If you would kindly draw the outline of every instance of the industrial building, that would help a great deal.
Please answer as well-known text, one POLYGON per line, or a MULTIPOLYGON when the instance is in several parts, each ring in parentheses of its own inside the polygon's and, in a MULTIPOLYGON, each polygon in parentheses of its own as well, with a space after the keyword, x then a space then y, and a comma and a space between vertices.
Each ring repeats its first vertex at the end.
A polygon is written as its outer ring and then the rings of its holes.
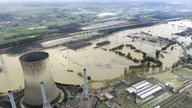
POLYGON ((113 97, 111 94, 106 91, 102 92, 104 93, 104 97, 109 100, 111 100, 113 97))
POLYGON ((23 70, 25 87, 24 92, 24 97, 21 99, 20 104, 22 108, 34 108, 38 107, 43 106, 46 104, 43 100, 43 98, 46 94, 46 97, 49 102, 46 103, 50 103, 54 106, 56 103, 60 103, 64 99, 64 95, 62 91, 59 89, 57 87, 52 77, 50 70, 49 59, 48 60, 49 54, 45 52, 32 52, 30 53, 25 54, 19 58, 21 65, 23 70), (43 86, 41 85, 40 87, 40 83, 42 82, 43 86))
POLYGON ((71 103, 69 108, 79 108, 79 104, 81 97, 77 96, 73 99, 72 103, 71 103))
POLYGON ((86 69, 84 69, 83 74, 84 72, 83 76, 84 80, 83 92, 81 96, 76 96, 70 105, 69 108, 96 108, 98 105, 98 100, 95 96, 95 95, 89 93, 87 82, 87 76, 86 69))
MULTIPOLYGON (((45 52, 33 52, 22 55, 19 59, 23 70, 25 87, 20 96, 16 96, 15 99, 11 91, 8 92, 9 100, 12 107, 13 108, 61 108, 65 106, 64 103, 65 99, 68 97, 66 88, 67 89, 64 85, 64 89, 58 84, 56 85, 52 77, 50 70, 49 59, 48 61, 49 54, 45 52)), ((81 96, 75 96, 75 97, 71 104, 66 107, 73 108, 95 108, 99 105, 98 100, 95 96, 95 95, 89 93, 87 82, 86 68, 85 70, 84 68, 84 82, 83 91, 81 96)), ((105 95, 108 96, 108 94, 105 95)))
POLYGON ((137 83, 126 89, 126 91, 128 94, 129 95, 136 94, 137 97, 143 99, 148 97, 161 90, 162 90, 162 87, 156 84, 153 84, 145 80, 144 80, 142 81, 141 81, 137 83))
POLYGON ((87 76, 86 69, 84 69, 84 84, 83 91, 80 102, 79 103, 79 108, 95 108, 96 107, 98 103, 97 98, 94 97, 96 96, 89 94, 89 92, 87 82, 87 76))
POLYGON ((102 90, 97 90, 96 92, 95 90, 95 95, 100 101, 111 100, 115 97, 106 90, 104 90, 100 91, 102 90))

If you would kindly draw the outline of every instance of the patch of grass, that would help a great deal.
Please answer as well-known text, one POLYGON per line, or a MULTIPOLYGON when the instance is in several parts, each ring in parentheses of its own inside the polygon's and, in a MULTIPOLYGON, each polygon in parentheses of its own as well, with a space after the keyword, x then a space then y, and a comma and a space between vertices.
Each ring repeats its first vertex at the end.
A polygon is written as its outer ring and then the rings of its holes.
POLYGON ((175 105, 170 108, 179 108, 175 105))
POLYGON ((192 108, 192 103, 188 105, 187 106, 186 108, 192 108))
POLYGON ((101 103, 98 108, 109 108, 103 103, 101 103))
POLYGON ((192 94, 189 93, 188 96, 192 98, 192 94))
POLYGON ((130 108, 135 108, 137 106, 129 99, 127 102, 130 108))
POLYGON ((119 76, 119 77, 113 79, 107 80, 109 79, 105 80, 105 81, 107 85, 111 83, 119 80, 123 78, 123 76, 119 76))
POLYGON ((188 99, 189 98, 185 97, 178 102, 178 103, 182 103, 181 104, 187 101, 188 99))
POLYGON ((177 73, 178 74, 186 77, 192 79, 192 71, 188 70, 190 69, 183 68, 178 70, 174 73, 177 73))
POLYGON ((106 86, 105 82, 103 81, 98 81, 90 80, 88 83, 88 87, 90 92, 93 93, 95 90, 93 86, 91 85, 98 82, 100 83, 103 83, 104 86, 100 88, 105 88, 106 86))
POLYGON ((7 31, 6 31, 2 33, 0 33, 0 44, 4 44, 7 43, 14 42, 25 39, 30 38, 34 38, 32 37, 48 34, 50 34, 57 31, 58 30, 49 30, 46 28, 42 28, 30 30, 27 28, 31 28, 28 26, 23 26, 25 27, 7 28, 7 31))
POLYGON ((62 26, 60 25, 65 25, 70 24, 75 22, 73 21, 69 21, 57 19, 58 20, 44 22, 45 27, 46 26, 57 25, 62 26))
POLYGON ((146 77, 151 77, 155 78, 164 83, 168 83, 174 88, 173 91, 176 92, 182 88, 183 86, 183 82, 182 82, 178 80, 179 76, 169 71, 165 72, 164 72, 151 75, 150 75, 146 77))
POLYGON ((175 97, 171 97, 169 98, 159 105, 162 107, 166 106, 166 105, 175 99, 175 97))
POLYGON ((166 92, 165 93, 150 101, 142 106, 142 108, 151 108, 164 100, 170 97, 172 95, 170 93, 166 92))
POLYGON ((124 93, 126 88, 124 87, 126 86, 121 85, 121 86, 115 89, 116 90, 120 93, 124 93))

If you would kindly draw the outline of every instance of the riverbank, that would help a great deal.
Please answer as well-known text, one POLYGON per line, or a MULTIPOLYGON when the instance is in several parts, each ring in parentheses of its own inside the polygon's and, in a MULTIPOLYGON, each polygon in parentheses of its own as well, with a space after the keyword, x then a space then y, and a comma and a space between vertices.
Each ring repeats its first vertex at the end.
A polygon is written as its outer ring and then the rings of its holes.
MULTIPOLYGON (((156 25, 153 26, 126 30, 118 32, 113 33, 105 36, 101 38, 97 38, 96 39, 88 41, 93 44, 83 48, 75 50, 69 49, 66 45, 62 44, 58 47, 42 48, 36 47, 33 49, 24 49, 27 47, 21 47, 21 52, 16 53, 12 54, 13 53, 1 54, 2 58, 5 64, 6 72, 4 71, 0 73, 0 81, 2 84, 0 88, 0 91, 4 91, 18 89, 19 87, 24 88, 23 75, 22 70, 20 65, 19 58, 21 55, 29 51, 44 51, 49 53, 49 57, 50 65, 54 81, 61 83, 68 84, 79 84, 79 85, 83 84, 83 78, 76 75, 85 68, 87 69, 87 75, 91 77, 92 80, 102 81, 107 79, 108 80, 116 78, 124 74, 124 68, 128 67, 131 65, 138 65, 132 61, 118 55, 113 52, 111 52, 108 50, 120 45, 125 44, 132 44, 135 48, 145 52, 150 55, 154 55, 155 49, 161 48, 161 44, 151 43, 152 42, 137 40, 133 41, 133 39, 126 36, 131 35, 134 37, 140 33, 141 31, 146 32, 150 31, 151 36, 146 35, 148 39, 149 37, 155 38, 159 35, 162 37, 171 39, 173 37, 171 34, 178 31, 178 26, 172 26, 172 24, 176 24, 182 22, 188 24, 190 21, 183 21, 169 22, 168 24, 156 25), (99 48, 95 48, 97 43, 106 41, 110 41, 110 44, 103 45, 99 48), (68 70, 73 70, 73 72, 68 72, 68 70), (107 49, 106 51, 102 49, 107 49), (73 78, 73 80, 70 79, 73 78)), ((174 45, 174 49, 172 51, 170 46, 163 54, 164 58, 161 57, 160 60, 163 64, 163 68, 171 68, 173 63, 177 62, 183 54, 182 55, 182 50, 179 45, 174 45)), ((141 55, 133 51, 128 48, 122 49, 124 53, 130 52, 135 58, 139 58, 141 55)), ((59 43, 58 41, 54 41, 54 43, 59 43)), ((142 34, 141 37, 145 37, 142 34)), ((15 50, 19 50, 16 47, 15 50)))
MULTIPOLYGON (((119 31, 127 29, 131 29, 150 26, 160 23, 158 21, 156 22, 151 22, 139 24, 127 25, 119 26, 115 27, 105 28, 94 30, 89 30, 85 31, 83 30, 78 32, 66 34, 62 33, 58 33, 54 34, 34 37, 29 39, 25 39, 15 42, 8 43, 0 45, 1 50, 4 50, 19 46, 21 45, 21 46, 29 44, 38 43, 49 41, 62 38, 67 37, 69 37, 73 35, 86 33, 90 32, 99 31, 97 32, 102 32, 106 30, 107 30, 108 34, 109 34, 119 31)), ((91 40, 95 39, 106 36, 104 35, 100 35, 102 36, 98 36, 92 37, 86 40, 91 40)), ((56 46, 55 43, 54 46, 56 46)))

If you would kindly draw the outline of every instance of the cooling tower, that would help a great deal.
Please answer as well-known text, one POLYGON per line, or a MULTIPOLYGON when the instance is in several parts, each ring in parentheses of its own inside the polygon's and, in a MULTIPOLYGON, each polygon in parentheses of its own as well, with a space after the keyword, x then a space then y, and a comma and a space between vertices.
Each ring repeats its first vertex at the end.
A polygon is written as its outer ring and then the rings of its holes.
POLYGON ((59 95, 59 90, 56 86, 52 77, 50 69, 49 60, 48 61, 49 54, 45 52, 34 52, 23 55, 19 58, 23 70, 24 76, 25 89, 24 92, 24 103, 31 106, 42 106, 43 104, 43 99, 40 86, 39 84, 42 82, 44 82, 44 86, 46 90, 46 93, 48 101, 51 102, 55 100, 59 95))

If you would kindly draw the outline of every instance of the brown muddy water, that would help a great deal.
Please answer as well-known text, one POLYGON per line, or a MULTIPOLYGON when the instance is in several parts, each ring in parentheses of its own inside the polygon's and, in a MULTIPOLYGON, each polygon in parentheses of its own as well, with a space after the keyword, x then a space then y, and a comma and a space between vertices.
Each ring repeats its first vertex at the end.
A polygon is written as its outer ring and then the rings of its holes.
MULTIPOLYGON (((149 55, 153 56, 156 49, 160 49, 162 46, 156 43, 145 42, 139 41, 135 41, 133 42, 131 38, 127 37, 127 35, 131 35, 137 33, 141 31, 148 32, 154 37, 161 36, 161 37, 172 38, 177 37, 178 41, 188 44, 191 42, 190 38, 180 37, 172 35, 170 34, 182 31, 186 28, 192 26, 191 20, 183 20, 179 21, 170 22, 166 24, 162 24, 149 27, 134 29, 127 30, 118 32, 113 34, 106 37, 91 41, 93 45, 80 49, 76 50, 76 51, 68 49, 63 46, 42 50, 50 54, 49 60, 52 73, 55 81, 58 82, 68 84, 83 84, 83 79, 77 75, 78 72, 82 72, 85 67, 87 70, 87 74, 94 80, 102 80, 115 78, 119 76, 123 75, 124 69, 126 67, 130 67, 128 66, 136 64, 132 61, 128 60, 123 57, 121 57, 113 52, 108 51, 112 48, 122 44, 130 44, 134 46, 138 49, 145 52, 149 55), (107 51, 105 51, 100 48, 96 48, 96 43, 101 42, 107 40, 112 43, 101 47, 107 49, 107 51), (72 70, 74 72, 68 72, 68 70, 72 70)), ((13 55, 9 54, 2 54, 0 59, 3 63, 1 61, 0 66, 4 67, 4 71, 0 73, 0 92, 6 92, 10 90, 20 89, 24 87, 24 83, 23 74, 19 60, 19 58, 22 54, 13 55)), ((182 55, 183 57, 182 50, 178 45, 174 45, 175 47, 172 52, 169 47, 164 54, 164 58, 159 58, 163 63, 163 68, 167 68, 171 67, 173 63, 177 62, 182 55)), ((120 51, 126 53, 130 52, 133 57, 140 59, 142 59, 141 55, 128 48, 124 48, 120 51)), ((54 45, 54 40, 50 42, 54 45)), ((43 43, 44 46, 49 43, 43 43)), ((59 40, 55 41, 58 43, 59 40)))

